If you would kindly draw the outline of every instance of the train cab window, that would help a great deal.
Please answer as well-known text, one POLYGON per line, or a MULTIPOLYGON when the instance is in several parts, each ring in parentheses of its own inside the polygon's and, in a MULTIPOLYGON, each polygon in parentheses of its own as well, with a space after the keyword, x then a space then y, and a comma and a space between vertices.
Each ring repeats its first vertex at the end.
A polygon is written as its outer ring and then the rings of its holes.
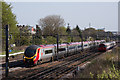
POLYGON ((57 50, 61 51, 65 51, 65 48, 60 48, 57 50))
POLYGON ((100 45, 98 46, 100 47, 107 47, 103 44, 102 44, 100 45))
POLYGON ((46 50, 45 53, 46 54, 52 53, 52 50, 46 50))

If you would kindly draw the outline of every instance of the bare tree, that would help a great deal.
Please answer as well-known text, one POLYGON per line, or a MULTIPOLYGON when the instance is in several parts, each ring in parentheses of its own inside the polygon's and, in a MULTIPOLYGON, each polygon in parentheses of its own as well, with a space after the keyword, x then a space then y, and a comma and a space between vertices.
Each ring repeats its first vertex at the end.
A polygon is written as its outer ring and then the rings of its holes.
POLYGON ((62 19, 61 16, 57 15, 48 15, 50 16, 46 16, 46 17, 39 20, 39 25, 40 25, 44 35, 54 35, 58 33, 59 34, 60 33, 59 28, 59 27, 63 27, 65 24, 63 17, 62 19))

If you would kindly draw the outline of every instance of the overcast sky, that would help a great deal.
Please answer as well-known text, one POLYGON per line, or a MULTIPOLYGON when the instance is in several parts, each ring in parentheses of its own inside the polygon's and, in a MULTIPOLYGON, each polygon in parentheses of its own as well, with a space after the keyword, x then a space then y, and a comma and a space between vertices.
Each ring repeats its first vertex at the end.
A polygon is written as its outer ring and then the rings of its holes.
POLYGON ((76 24, 77 26, 78 24, 81 29, 88 28, 90 22, 91 24, 91 26, 97 29, 104 28, 105 28, 106 31, 117 31, 118 29, 118 7, 117 2, 44 2, 12 2, 12 6, 13 6, 12 10, 15 15, 17 16, 17 20, 19 24, 26 24, 34 26, 37 24, 38 24, 38 20, 41 18, 43 18, 49 15, 59 15, 64 19, 66 24, 65 26, 67 26, 67 23, 70 23, 71 28, 75 28, 76 24))

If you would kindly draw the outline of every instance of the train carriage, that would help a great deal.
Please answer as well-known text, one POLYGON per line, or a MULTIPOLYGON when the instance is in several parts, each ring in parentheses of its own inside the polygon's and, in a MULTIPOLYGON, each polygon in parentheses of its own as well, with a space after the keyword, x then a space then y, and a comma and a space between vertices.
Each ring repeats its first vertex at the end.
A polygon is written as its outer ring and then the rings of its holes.
POLYGON ((52 56, 56 55, 55 54, 55 50, 54 45, 48 45, 43 47, 42 48, 43 54, 41 56, 41 60, 42 62, 47 61, 52 59, 52 56))
MULTIPOLYGON (((67 45, 65 44, 60 44, 58 50, 58 52, 57 57, 60 58, 64 57, 67 52, 67 45)), ((57 50, 57 45, 55 46, 56 48, 56 52, 57 50)))
POLYGON ((108 50, 112 48, 116 45, 115 42, 116 41, 110 41, 112 42, 108 42, 100 44, 98 48, 98 51, 104 51, 108 50))

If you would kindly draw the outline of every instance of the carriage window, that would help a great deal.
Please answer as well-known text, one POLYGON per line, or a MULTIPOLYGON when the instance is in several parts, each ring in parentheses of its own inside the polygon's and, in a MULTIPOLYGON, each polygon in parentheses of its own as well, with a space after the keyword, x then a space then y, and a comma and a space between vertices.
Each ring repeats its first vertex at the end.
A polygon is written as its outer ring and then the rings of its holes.
POLYGON ((87 46, 87 44, 83 45, 86 46, 87 46))
POLYGON ((78 48, 81 48, 82 46, 83 45, 79 45, 78 48))
POLYGON ((45 53, 46 54, 52 53, 52 50, 46 50, 45 53))
POLYGON ((75 47, 76 46, 73 46, 69 47, 69 49, 74 49, 75 47))
POLYGON ((59 48, 59 51, 65 51, 65 48, 59 48))
POLYGON ((89 45, 91 46, 93 44, 90 43, 89 45))

